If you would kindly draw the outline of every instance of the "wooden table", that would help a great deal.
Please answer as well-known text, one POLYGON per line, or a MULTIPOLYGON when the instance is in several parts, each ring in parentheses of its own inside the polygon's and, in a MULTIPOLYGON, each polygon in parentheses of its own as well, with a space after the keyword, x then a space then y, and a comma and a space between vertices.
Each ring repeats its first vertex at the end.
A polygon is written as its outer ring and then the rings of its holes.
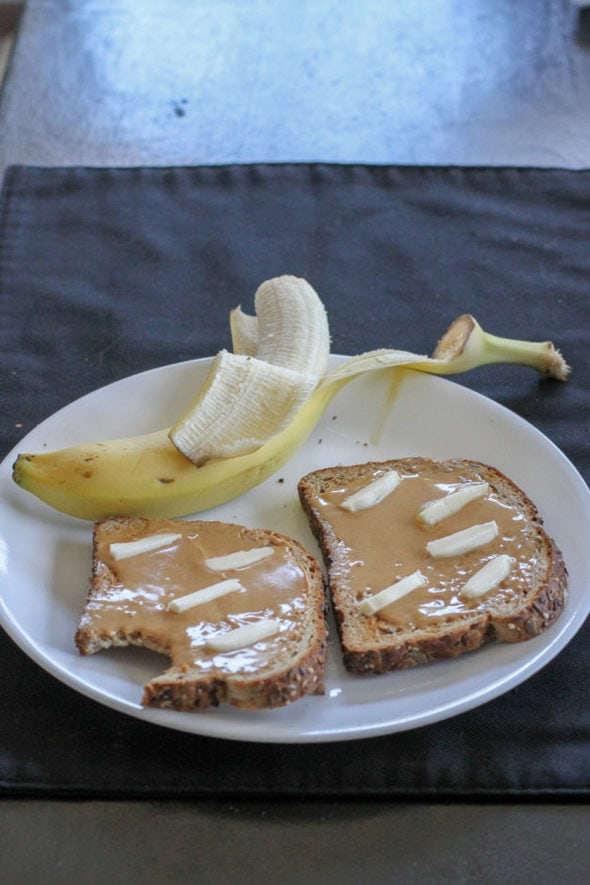
MULTIPOLYGON (((566 0, 530 4, 501 0, 368 0, 365 4, 348 0, 187 0, 127 2, 120 0, 30 0, 23 17, 0 104, 0 170, 12 163, 43 165, 184 165, 273 161, 302 161, 587 167, 590 163, 590 23, 566 0)), ((590 858, 587 811, 583 805, 470 805, 314 802, 136 802, 67 802, 4 800, 1 806, 0 852, 8 882, 116 881, 175 882, 284 881, 335 882, 581 882, 590 858)))

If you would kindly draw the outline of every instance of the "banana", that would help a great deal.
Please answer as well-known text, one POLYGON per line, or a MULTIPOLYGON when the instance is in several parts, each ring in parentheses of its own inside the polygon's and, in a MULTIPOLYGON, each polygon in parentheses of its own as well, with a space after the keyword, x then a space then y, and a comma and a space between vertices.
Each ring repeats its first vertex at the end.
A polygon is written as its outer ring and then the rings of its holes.
POLYGON ((303 279, 285 275, 264 282, 255 293, 256 318, 240 312, 229 315, 234 346, 247 354, 221 351, 214 360, 205 383, 197 396, 170 431, 170 439, 180 452, 199 467, 209 459, 239 456, 257 450, 269 439, 285 428, 317 385, 321 374, 325 371, 329 355, 330 341, 326 311, 315 290, 303 279))
POLYGON ((120 560, 134 557, 139 555, 156 551, 168 546, 181 538, 181 533, 157 533, 150 536, 127 542, 119 542, 111 543, 109 549, 111 554, 115 560, 120 560))
POLYGON ((206 567, 212 570, 221 572, 229 570, 243 569, 262 561, 275 554, 275 548, 271 546, 257 547, 250 549, 234 551, 233 553, 212 557, 204 560, 206 567))
MULTIPOLYGON (((466 371, 491 361, 500 362, 503 346, 507 362, 523 362, 544 373, 565 381, 569 368, 553 345, 515 342, 490 336, 469 315, 454 322, 447 332, 433 358, 392 350, 380 350, 350 358, 338 367, 323 374, 314 389, 295 410, 293 419, 280 419, 287 424, 270 436, 255 450, 228 457, 210 457, 198 468, 170 441, 171 428, 135 437, 80 445, 54 452, 18 455, 13 468, 13 479, 21 487, 59 511, 86 520, 95 520, 112 515, 140 515, 165 518, 179 517, 204 511, 231 500, 259 484, 279 470, 306 440, 332 398, 351 380, 367 371, 401 366, 442 374, 466 371)), ((301 341, 278 345, 268 333, 271 320, 262 336, 259 316, 253 323, 234 313, 234 328, 238 337, 247 325, 249 330, 247 338, 256 349, 256 359, 260 358, 263 336, 265 357, 286 362, 301 357, 301 341)), ((322 306, 323 317, 316 308, 297 319, 298 339, 308 337, 314 330, 305 328, 308 322, 326 323, 324 330, 319 333, 323 343, 303 346, 309 375, 319 371, 326 342, 327 321, 322 306)), ((271 287, 271 299, 279 300, 271 287)), ((262 436, 269 434, 265 423, 262 436)), ((282 319, 276 327, 284 328, 282 319)), ((293 326, 288 322, 289 336, 293 326)))
POLYGON ((288 274, 263 282, 254 294, 256 317, 243 312, 240 306, 230 311, 230 324, 233 352, 248 355, 254 355, 271 363, 298 370, 305 366, 313 373, 321 374, 326 370, 329 353, 329 327, 326 311, 315 290, 303 279, 288 274))
POLYGON ((238 579, 233 578, 220 581, 183 596, 177 597, 173 599, 169 602, 167 607, 169 611, 176 613, 181 613, 189 609, 215 600, 226 595, 244 590, 238 579))
POLYGON ((281 627, 280 622, 274 619, 262 619, 255 622, 245 624, 233 629, 208 636, 205 640, 205 645, 212 650, 220 653, 224 653, 252 645, 278 633, 281 627))

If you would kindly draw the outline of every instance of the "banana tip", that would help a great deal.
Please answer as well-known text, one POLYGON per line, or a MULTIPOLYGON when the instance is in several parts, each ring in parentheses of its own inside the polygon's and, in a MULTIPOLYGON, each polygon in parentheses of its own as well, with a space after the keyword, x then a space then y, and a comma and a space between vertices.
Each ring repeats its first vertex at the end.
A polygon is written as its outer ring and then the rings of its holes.
POLYGON ((12 480, 18 485, 22 485, 25 479, 27 472, 27 468, 34 459, 34 455, 24 454, 19 454, 12 466, 12 480))

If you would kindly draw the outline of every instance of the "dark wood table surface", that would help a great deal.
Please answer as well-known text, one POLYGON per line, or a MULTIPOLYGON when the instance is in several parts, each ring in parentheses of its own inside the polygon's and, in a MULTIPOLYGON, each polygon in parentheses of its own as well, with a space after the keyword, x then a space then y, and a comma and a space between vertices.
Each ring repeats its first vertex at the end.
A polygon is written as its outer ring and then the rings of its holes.
MULTIPOLYGON (((365 0, 74 0, 29 0, 22 17, 0 100, 0 175, 9 164, 123 166, 298 161, 590 167, 590 17, 567 0, 365 0)), ((0 806, 0 854, 6 881, 17 882, 228 882, 233 881, 374 883, 379 882, 583 882, 590 858, 587 807, 574 804, 447 804, 375 802, 87 802, 4 799, 0 806)))

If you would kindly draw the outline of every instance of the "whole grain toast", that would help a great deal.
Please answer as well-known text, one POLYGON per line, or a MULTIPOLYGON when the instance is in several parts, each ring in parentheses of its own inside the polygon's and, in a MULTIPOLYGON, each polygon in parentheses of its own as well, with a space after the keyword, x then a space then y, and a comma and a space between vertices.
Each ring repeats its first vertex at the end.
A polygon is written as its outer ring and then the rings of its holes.
POLYGON ((536 506, 516 484, 494 467, 473 460, 457 459, 440 462, 420 457, 321 469, 305 475, 298 484, 299 499, 321 548, 327 571, 329 589, 346 669, 356 674, 380 673, 453 657, 493 641, 516 642, 531 639, 551 625, 563 609, 567 590, 567 570, 560 550, 546 532, 536 506), (500 519, 499 536, 483 547, 460 556, 448 557, 442 565, 426 549, 427 542, 490 520, 500 519), (424 504, 471 483, 487 483, 490 493, 433 526, 422 524, 417 516, 424 504), (470 575, 497 554, 510 555, 512 564, 510 575, 481 598, 465 601, 461 590, 470 575), (341 507, 345 497, 392 470, 399 473, 399 485, 374 506, 352 513, 341 507), (362 614, 361 602, 416 568, 426 583, 376 613, 362 614))
POLYGON ((281 707, 308 694, 322 694, 327 644, 324 581, 320 565, 297 541, 270 530, 254 529, 218 522, 165 520, 138 517, 114 517, 94 524, 91 586, 74 640, 83 656, 113 646, 138 645, 170 657, 171 666, 144 686, 142 705, 185 711, 209 708, 225 701, 243 710, 281 707), (238 649, 219 651, 206 644, 252 623, 274 625, 275 633, 238 649), (167 608, 174 601, 205 587, 237 579, 241 587, 212 601, 200 603, 180 612, 167 608), (157 549, 120 560, 114 558, 111 546, 163 533, 181 536, 157 549), (259 547, 267 548, 268 558, 244 568, 208 568, 216 556, 259 547))

